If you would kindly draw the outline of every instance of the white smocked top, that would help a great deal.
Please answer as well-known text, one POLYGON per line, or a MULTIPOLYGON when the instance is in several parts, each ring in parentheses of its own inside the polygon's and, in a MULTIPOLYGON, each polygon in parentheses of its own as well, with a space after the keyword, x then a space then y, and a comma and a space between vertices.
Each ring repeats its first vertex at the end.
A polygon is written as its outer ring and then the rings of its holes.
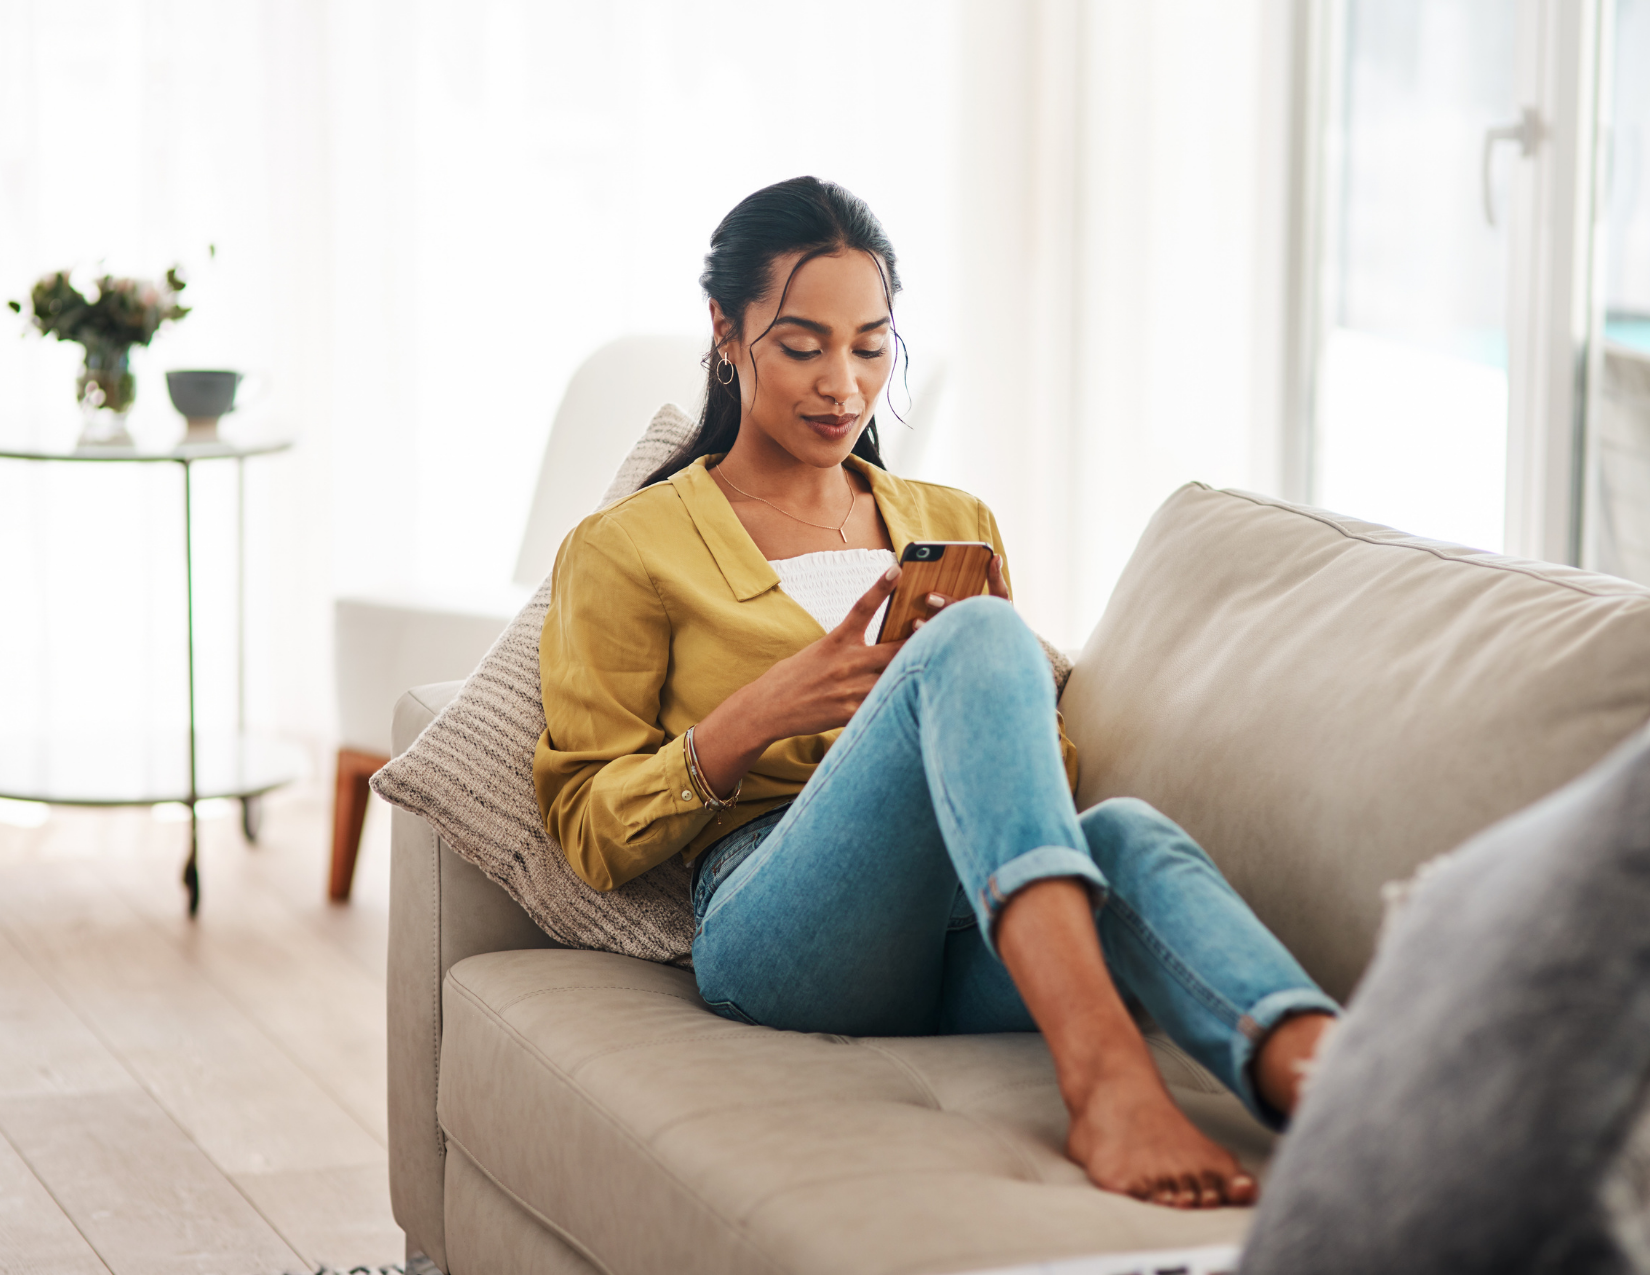
MULTIPOLYGON (((827 633, 835 629, 879 576, 896 563, 891 550, 855 548, 844 550, 815 552, 769 562, 778 574, 782 590, 807 611, 827 633)), ((887 605, 886 600, 875 614, 866 632, 866 642, 874 643, 887 605)))

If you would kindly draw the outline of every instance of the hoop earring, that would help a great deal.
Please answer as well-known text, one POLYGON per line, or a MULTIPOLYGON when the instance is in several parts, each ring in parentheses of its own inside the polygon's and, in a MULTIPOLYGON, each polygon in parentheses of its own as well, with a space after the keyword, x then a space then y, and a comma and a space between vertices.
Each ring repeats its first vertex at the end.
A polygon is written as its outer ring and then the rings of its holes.
POLYGON ((718 383, 725 386, 730 385, 734 380, 736 373, 732 364, 722 355, 715 371, 715 376, 718 383), (722 374, 723 369, 727 370, 728 375, 724 378, 722 374))

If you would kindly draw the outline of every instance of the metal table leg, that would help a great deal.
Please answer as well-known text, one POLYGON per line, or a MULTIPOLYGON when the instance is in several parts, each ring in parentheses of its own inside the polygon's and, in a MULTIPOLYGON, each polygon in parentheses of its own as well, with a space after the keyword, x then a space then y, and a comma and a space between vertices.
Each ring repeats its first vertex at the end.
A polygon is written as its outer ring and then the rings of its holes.
MULTIPOLYGON (((245 553, 245 457, 236 456, 237 501, 236 543, 237 575, 236 579, 237 625, 237 651, 236 674, 237 702, 237 733, 244 740, 246 729, 246 686, 245 553)), ((256 846, 261 822, 261 806, 257 797, 244 797, 240 800, 243 835, 249 845, 256 846)))
POLYGON ((198 913, 200 891, 199 886, 198 857, 199 835, 198 802, 197 739, 195 670, 195 637, 193 623, 193 570, 191 461, 184 459, 179 462, 182 466, 183 482, 186 595, 186 633, 187 643, 189 793, 190 831, 189 853, 182 874, 182 881, 188 893, 188 911, 192 918, 198 913))
POLYGON ((262 796, 247 796, 241 798, 242 824, 243 835, 249 844, 256 846, 261 826, 262 816, 262 796))

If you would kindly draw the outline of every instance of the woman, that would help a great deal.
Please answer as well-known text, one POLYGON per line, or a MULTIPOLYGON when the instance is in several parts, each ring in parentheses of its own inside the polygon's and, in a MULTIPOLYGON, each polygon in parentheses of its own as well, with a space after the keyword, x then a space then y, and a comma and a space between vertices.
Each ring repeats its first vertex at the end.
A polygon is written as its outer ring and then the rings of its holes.
POLYGON ((959 491, 897 479, 882 469, 871 412, 895 364, 896 256, 869 208, 839 186, 799 177, 748 196, 717 227, 702 277, 714 328, 707 401, 695 441, 639 492, 581 523, 562 546, 540 648, 548 728, 535 757, 535 782, 547 825, 584 881, 608 890, 680 852, 694 864, 695 974, 706 1003, 725 1017, 787 1029, 869 1035, 1041 1030, 1071 1117, 1067 1150, 1099 1187, 1185 1208, 1251 1203, 1257 1186, 1228 1153, 1195 1130, 1169 1098, 1128 1007, 1141 1007, 1270 1124, 1281 1125, 1296 1104, 1302 1068, 1337 1008, 1253 916, 1198 847, 1174 824, 1138 800, 1111 800, 1078 815, 1072 797, 1076 757, 1058 722, 1052 679, 1038 642, 1013 611, 996 523, 981 502, 959 491), (986 598, 929 598, 925 625, 900 646, 868 644, 868 630, 900 577, 894 554, 912 540, 986 540, 996 547, 986 598))

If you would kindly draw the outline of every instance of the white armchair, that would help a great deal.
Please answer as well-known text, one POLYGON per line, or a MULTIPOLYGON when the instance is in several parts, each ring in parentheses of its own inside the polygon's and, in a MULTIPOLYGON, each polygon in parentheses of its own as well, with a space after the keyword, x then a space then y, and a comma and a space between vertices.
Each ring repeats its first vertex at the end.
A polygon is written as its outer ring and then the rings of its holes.
POLYGON ((409 687, 461 679, 467 676, 551 567, 561 540, 581 518, 594 510, 615 472, 662 402, 675 402, 694 415, 701 404, 705 375, 700 338, 637 335, 612 341, 591 354, 574 373, 554 418, 511 585, 469 595, 350 597, 335 601, 335 670, 340 728, 329 895, 339 902, 349 897, 368 796, 368 777, 389 760, 394 704, 409 687))

